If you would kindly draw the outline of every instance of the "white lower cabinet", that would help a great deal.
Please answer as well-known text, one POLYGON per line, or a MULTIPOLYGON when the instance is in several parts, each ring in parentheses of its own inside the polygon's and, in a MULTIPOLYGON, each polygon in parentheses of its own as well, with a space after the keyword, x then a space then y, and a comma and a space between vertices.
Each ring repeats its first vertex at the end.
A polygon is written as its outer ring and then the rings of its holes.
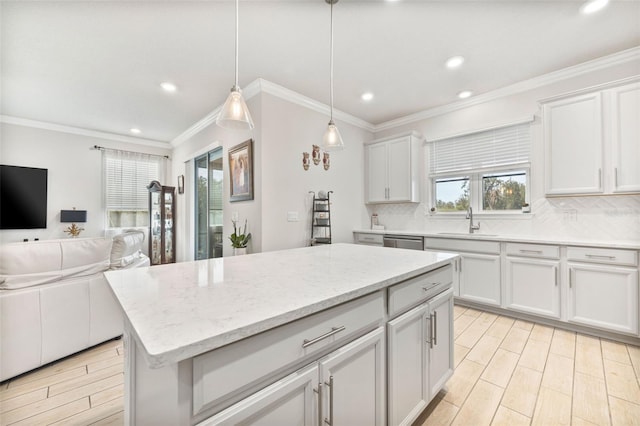
POLYGON ((459 273, 459 297, 473 301, 493 305, 500 306, 501 302, 501 282, 500 255, 493 255, 460 253, 461 258, 458 265, 459 273))
POLYGON ((310 365, 253 394, 221 412, 201 422, 198 426, 229 425, 312 425, 317 426, 328 424, 336 426, 361 425, 384 426, 386 417, 385 404, 385 332, 382 326, 368 334, 340 348, 310 365))
POLYGON ((550 260, 510 257, 506 257, 505 265, 506 271, 506 279, 505 304, 507 308, 552 318, 560 320, 560 295, 559 274, 560 262, 556 260, 550 260))
POLYGON ((568 321, 576 323, 624 333, 638 334, 638 268, 606 265, 585 264, 574 262, 568 262, 568 279, 569 283, 568 298, 568 321))
POLYGON ((401 315, 388 323, 388 341, 389 425, 410 425, 419 415, 440 390, 453 373, 453 290, 449 289, 415 308, 401 315))

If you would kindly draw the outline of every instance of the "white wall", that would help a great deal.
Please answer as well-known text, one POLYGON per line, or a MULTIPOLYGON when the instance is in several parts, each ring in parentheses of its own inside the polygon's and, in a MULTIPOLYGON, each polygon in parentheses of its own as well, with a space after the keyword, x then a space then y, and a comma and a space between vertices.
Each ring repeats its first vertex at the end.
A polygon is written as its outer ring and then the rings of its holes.
MULTIPOLYGON (((506 96, 416 122, 383 131, 376 134, 377 138, 409 130, 415 130, 421 133, 429 140, 476 131, 499 124, 509 124, 525 117, 536 117, 532 127, 532 159, 530 192, 532 209, 532 215, 520 215, 514 218, 483 216, 478 219, 482 222, 481 232, 520 235, 547 235, 557 237, 614 240, 640 240, 640 195, 545 198, 544 193, 544 162, 542 126, 540 118, 539 101, 552 96, 570 92, 640 74, 640 61, 636 61, 609 67, 512 95, 506 96)), ((380 205, 367 207, 369 214, 378 212, 380 222, 386 225, 387 229, 402 230, 422 230, 430 232, 466 232, 469 222, 463 217, 452 218, 442 215, 430 216, 427 210, 431 207, 429 186, 425 178, 423 188, 423 202, 418 205, 380 205)), ((363 221, 362 228, 369 228, 368 221, 363 221)))
POLYGON ((343 150, 330 153, 330 168, 326 172, 321 163, 315 166, 312 161, 307 172, 302 167, 302 152, 311 152, 313 144, 320 145, 329 119, 326 115, 304 108, 272 95, 264 94, 262 102, 263 117, 262 184, 263 193, 262 250, 268 251, 309 245, 311 226, 312 191, 335 191, 331 195, 331 211, 332 241, 337 242, 353 242, 352 230, 358 227, 367 213, 364 203, 364 164, 363 143, 372 139, 371 133, 346 123, 335 120, 345 145, 343 150), (287 222, 287 212, 297 212, 299 222, 287 222))
POLYGON ((117 149, 121 149, 163 155, 169 155, 171 151, 147 146, 137 145, 37 128, 0 123, 0 164, 44 168, 48 169, 47 229, 15 230, 0 230, 0 242, 4 243, 37 238, 42 240, 68 237, 64 230, 69 224, 60 223, 60 210, 76 208, 80 210, 87 210, 87 222, 81 226, 85 229, 80 237, 104 236, 105 220, 102 196, 102 152, 90 148, 96 145, 117 149))
MULTIPOLYGON (((344 150, 330 154, 331 166, 326 172, 321 165, 311 165, 308 171, 304 171, 302 165, 302 152, 311 152, 312 144, 320 144, 328 121, 327 116, 266 93, 260 93, 247 101, 255 124, 253 132, 228 131, 220 128, 213 123, 174 149, 173 177, 186 173, 185 162, 211 147, 223 146, 224 169, 224 256, 231 255, 231 246, 227 236, 232 232, 231 218, 233 213, 237 213, 241 222, 247 219, 252 237, 249 253, 307 246, 309 242, 311 207, 309 191, 333 190, 332 199, 333 239, 337 242, 351 242, 353 229, 359 227, 367 214, 364 203, 363 162, 362 142, 373 139, 371 133, 345 123, 337 122, 346 146, 344 150), (229 203, 228 149, 249 138, 254 138, 254 200, 229 203), (287 222, 287 212, 298 212, 299 222, 287 222)), ((193 248, 189 241, 193 234, 193 229, 179 229, 177 234, 179 253, 178 260, 193 259, 193 248)), ((178 214, 186 220, 178 219, 179 226, 189 228, 188 222, 193 215, 193 205, 186 190, 185 197, 178 197, 178 214)), ((186 185, 193 186, 191 177, 185 176, 186 185)))

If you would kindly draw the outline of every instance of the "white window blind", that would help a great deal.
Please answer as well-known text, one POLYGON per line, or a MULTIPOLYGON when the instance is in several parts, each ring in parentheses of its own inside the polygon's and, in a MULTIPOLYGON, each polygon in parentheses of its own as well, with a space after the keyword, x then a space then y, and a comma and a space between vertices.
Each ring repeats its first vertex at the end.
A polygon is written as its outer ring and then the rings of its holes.
POLYGON ((107 211, 125 211, 148 210, 148 194, 147 185, 153 180, 163 181, 164 175, 164 158, 159 156, 110 150, 104 150, 103 155, 105 202, 107 211))
POLYGON ((430 175, 434 176, 462 172, 471 172, 500 167, 530 163, 530 123, 525 123, 449 138, 431 142, 430 151, 430 175))

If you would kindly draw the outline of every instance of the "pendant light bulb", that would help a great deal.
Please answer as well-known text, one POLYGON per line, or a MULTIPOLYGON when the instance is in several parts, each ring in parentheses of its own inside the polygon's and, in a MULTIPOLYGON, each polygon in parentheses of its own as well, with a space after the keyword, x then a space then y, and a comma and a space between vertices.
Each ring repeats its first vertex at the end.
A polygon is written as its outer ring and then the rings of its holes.
POLYGON ((333 120, 333 4, 338 2, 338 0, 325 0, 325 2, 330 4, 331 10, 331 16, 330 20, 331 24, 330 29, 330 120, 327 129, 324 134, 322 144, 323 151, 333 151, 342 150, 344 147, 344 143, 340 134, 340 133, 333 120))
POLYGON ((254 126, 250 113, 243 98, 241 90, 238 84, 238 71, 239 19, 239 0, 236 0, 236 16, 235 39, 235 83, 229 95, 216 119, 216 124, 221 127, 234 130, 252 130, 254 126))

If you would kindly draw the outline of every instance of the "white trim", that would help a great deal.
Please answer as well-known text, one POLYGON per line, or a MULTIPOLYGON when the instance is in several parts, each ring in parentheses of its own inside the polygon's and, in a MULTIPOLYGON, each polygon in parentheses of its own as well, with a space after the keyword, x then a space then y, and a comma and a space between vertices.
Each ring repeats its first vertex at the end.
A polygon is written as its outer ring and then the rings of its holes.
MULTIPOLYGON (((261 78, 258 78, 249 84, 243 91, 244 99, 248 100, 260 93, 266 93, 288 101, 292 103, 326 115, 328 118, 330 115, 330 107, 325 104, 286 88, 261 78)), ((222 107, 223 106, 219 106, 202 119, 197 122, 181 134, 171 141, 171 145, 175 148, 214 122, 222 107)), ((333 115, 335 120, 338 120, 372 132, 376 129, 374 125, 356 117, 338 110, 334 108, 333 115)))
POLYGON ((0 115, 0 122, 9 124, 54 131, 78 135, 103 139, 149 146, 171 150, 172 148, 168 142, 139 138, 116 134, 57 124, 21 118, 3 115, 0 115))
POLYGON ((364 145, 368 145, 376 143, 383 142, 404 137, 413 137, 420 141, 424 141, 424 137, 419 133, 415 131, 409 131, 381 138, 363 142, 364 145))
POLYGON ((593 92, 606 90, 607 89, 625 85, 640 82, 640 75, 633 76, 617 80, 601 84, 596 85, 581 89, 552 96, 547 98, 541 99, 537 102, 540 104, 543 104, 559 100, 570 97, 579 96, 585 94, 589 94, 593 92))
POLYGON ((375 125, 375 132, 409 124, 479 104, 520 93, 592 72, 608 67, 640 59, 640 47, 636 47, 566 68, 527 80, 473 97, 468 100, 441 106, 375 125))
POLYGON ((505 122, 497 122, 484 127, 450 134, 442 135, 435 138, 431 138, 425 141, 427 143, 432 143, 447 139, 453 138, 470 134, 477 133, 521 124, 526 123, 534 122, 536 117, 534 116, 527 116, 516 120, 512 120, 505 122))

